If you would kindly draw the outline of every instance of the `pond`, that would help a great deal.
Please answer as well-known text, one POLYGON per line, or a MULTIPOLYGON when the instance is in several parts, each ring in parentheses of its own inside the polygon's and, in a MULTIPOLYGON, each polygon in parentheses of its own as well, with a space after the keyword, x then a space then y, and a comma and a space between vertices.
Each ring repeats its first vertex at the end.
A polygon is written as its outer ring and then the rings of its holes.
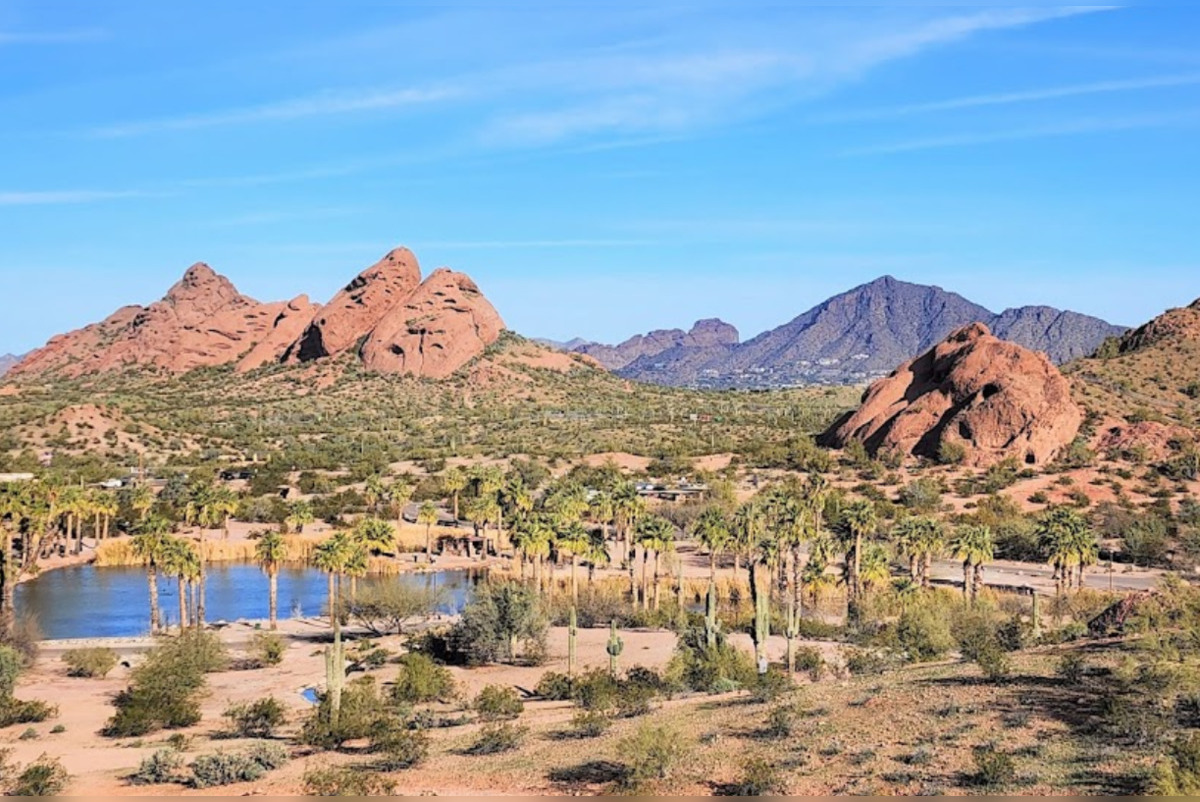
MULTIPOLYGON (((89 565, 52 570, 16 588, 15 604, 19 615, 33 615, 45 639, 74 639, 98 637, 131 637, 149 633, 149 595, 146 571, 139 567, 97 567, 89 565)), ((206 614, 207 622, 267 619, 269 606, 267 578, 255 563, 219 563, 210 565, 207 573, 206 614)), ((319 615, 324 611, 327 591, 326 574, 312 568, 296 566, 280 570, 278 586, 278 612, 280 619, 319 615)), ((454 614, 461 610, 481 574, 457 570, 360 579, 360 587, 387 582, 444 589, 443 613, 454 614)), ((173 578, 158 577, 161 612, 169 623, 178 624, 177 583, 173 578)))

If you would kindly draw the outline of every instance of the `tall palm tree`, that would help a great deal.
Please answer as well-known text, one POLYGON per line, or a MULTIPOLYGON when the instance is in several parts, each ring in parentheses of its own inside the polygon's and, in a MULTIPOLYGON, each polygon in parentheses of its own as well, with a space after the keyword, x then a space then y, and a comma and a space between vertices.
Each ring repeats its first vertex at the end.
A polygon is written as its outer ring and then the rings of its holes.
POLYGON ((965 525, 957 528, 949 544, 949 549, 955 558, 962 561, 964 580, 964 596, 973 603, 977 599, 982 582, 983 566, 994 560, 994 542, 992 532, 987 526, 965 525))
POLYGON ((459 467, 451 467, 444 472, 441 479, 441 483, 444 490, 452 495, 453 503, 453 513, 455 521, 459 521, 459 504, 460 494, 468 486, 468 478, 465 472, 459 467))
POLYGON ((642 595, 642 609, 648 609, 649 603, 646 581, 646 554, 653 554, 653 606, 656 611, 660 606, 660 563, 662 554, 674 548, 675 533, 673 525, 666 519, 657 515, 647 515, 638 522, 636 533, 637 542, 643 548, 642 595))
POLYGON ((395 511, 396 529, 399 533, 403 526, 403 513, 412 498, 415 488, 407 482, 401 479, 397 479, 387 488, 387 499, 395 511))
POLYGON ((104 540, 108 538, 112 519, 116 516, 119 510, 118 500, 114 494, 109 492, 97 492, 92 501, 94 513, 97 517, 96 522, 96 540, 104 540))
POLYGON ((878 528, 878 519, 875 505, 867 500, 857 500, 852 502, 843 510, 840 531, 844 550, 846 554, 846 569, 850 617, 857 618, 860 599, 862 591, 861 582, 861 560, 863 552, 863 540, 875 535, 878 528))
POLYGON ((288 556, 287 542, 280 533, 273 531, 261 532, 256 542, 255 551, 256 559, 268 577, 269 585, 269 625, 271 630, 277 630, 278 577, 281 566, 288 556))
POLYGON ((386 551, 390 551, 396 548, 397 539, 396 529, 388 522, 376 517, 364 517, 357 521, 351 533, 351 539, 356 543, 361 544, 370 555, 377 556, 386 551))
POLYGON ((586 555, 591 547, 589 532, 579 520, 572 520, 557 532, 555 540, 557 549, 570 555, 570 585, 573 604, 578 602, 578 594, 577 568, 580 555, 586 555))
POLYGON ((1059 506, 1049 510, 1039 519, 1035 532, 1044 557, 1055 568, 1056 592, 1060 595, 1071 588, 1073 573, 1077 572, 1079 588, 1082 588, 1084 567, 1095 563, 1098 556, 1098 547, 1095 533, 1082 515, 1071 507, 1059 506))
POLYGON ((150 629, 152 634, 159 633, 161 626, 161 617, 159 607, 159 595, 157 582, 158 570, 166 555, 166 546, 171 526, 168 520, 160 516, 149 517, 139 528, 132 539, 132 546, 134 554, 141 559, 146 568, 149 590, 150 620, 150 629))
POLYGON ((363 496, 371 513, 378 515, 380 508, 387 496, 387 489, 380 474, 373 474, 366 479, 364 487, 363 496))
POLYGON ((608 540, 603 530, 590 530, 588 547, 583 555, 588 563, 588 579, 589 585, 595 581, 595 572, 598 567, 610 564, 611 558, 608 546, 608 540))
POLYGON ((314 522, 315 518, 312 503, 305 501, 297 501, 289 505, 288 512, 285 522, 289 529, 294 531, 298 534, 303 534, 305 526, 314 522))
POLYGON ((764 506, 762 500, 756 497, 749 500, 741 505, 734 514, 733 520, 731 546, 735 560, 735 572, 740 571, 740 559, 753 554, 759 542, 765 534, 767 524, 764 506))
POLYGON ((718 556, 729 547, 732 539, 732 533, 729 521, 723 510, 715 505, 709 505, 702 511, 693 524, 692 529, 692 534, 702 544, 709 554, 710 584, 715 584, 718 556))
POLYGON ((140 482, 129 489, 126 496, 128 505, 138 518, 138 522, 144 522, 155 503, 155 496, 150 486, 140 482))
POLYGON ((330 624, 336 635, 340 631, 337 595, 337 584, 349 561, 353 547, 349 537, 343 532, 339 532, 318 545, 313 551, 313 565, 327 574, 327 590, 330 624))
POLYGON ((940 553, 944 547, 945 539, 945 529, 940 521, 929 516, 913 516, 900 521, 892 528, 892 536, 900 553, 908 559, 910 578, 914 584, 923 587, 930 587, 930 570, 932 559, 940 553))
POLYGON ((162 568, 166 574, 176 576, 178 587, 179 626, 181 635, 189 625, 187 594, 187 586, 198 576, 199 566, 199 558, 192 543, 182 538, 168 536, 164 541, 162 551, 162 568))
POLYGON ((439 515, 437 507, 432 502, 427 500, 420 507, 417 514, 417 523, 425 526, 426 544, 426 563, 432 563, 432 526, 438 522, 439 515))

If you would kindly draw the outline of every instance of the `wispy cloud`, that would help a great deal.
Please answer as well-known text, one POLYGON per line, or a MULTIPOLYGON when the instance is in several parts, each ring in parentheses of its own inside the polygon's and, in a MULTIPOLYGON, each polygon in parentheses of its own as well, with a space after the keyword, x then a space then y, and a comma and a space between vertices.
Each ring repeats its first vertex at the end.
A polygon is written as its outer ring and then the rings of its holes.
POLYGON ((818 116, 813 118, 813 122, 835 123, 867 121, 946 111, 1034 102, 1090 95, 1200 85, 1200 72, 1137 79, 1116 80, 1030 90, 969 96, 929 102, 851 111, 818 116))
POLYGON ((540 83, 538 108, 506 112, 485 124, 480 137, 486 145, 541 146, 590 136, 647 137, 676 135, 761 114, 764 109, 823 95, 890 62, 916 55, 928 49, 953 43, 987 31, 1016 28, 1059 19, 1111 10, 1115 6, 1073 6, 1064 8, 999 10, 957 14, 864 30, 856 26, 803 41, 698 54, 678 53, 652 57, 629 55, 581 58, 572 62, 528 66, 517 79, 540 83), (569 79, 567 87, 558 84, 569 79))
POLYGON ((80 29, 76 30, 48 31, 8 31, 0 30, 0 46, 9 45, 49 45, 82 43, 99 41, 107 37, 107 33, 99 29, 80 29))
POLYGON ((422 105, 445 100, 458 93, 450 87, 412 88, 366 92, 328 92, 308 97, 220 111, 115 124, 92 129, 91 134, 102 137, 128 137, 163 132, 189 130, 269 122, 290 121, 305 118, 341 115, 422 105))
POLYGON ((1098 118, 1077 120, 1063 123, 1006 130, 948 135, 881 144, 845 150, 839 155, 846 156, 861 156, 893 154, 998 143, 1014 142, 1079 135, 1166 127, 1200 123, 1200 113, 1193 112, 1180 114, 1135 116, 1123 118, 1098 118))
POLYGON ((81 204, 111 200, 144 197, 149 197, 150 193, 139 191, 72 190, 58 190, 54 191, 0 191, 0 206, 27 206, 50 205, 81 204))

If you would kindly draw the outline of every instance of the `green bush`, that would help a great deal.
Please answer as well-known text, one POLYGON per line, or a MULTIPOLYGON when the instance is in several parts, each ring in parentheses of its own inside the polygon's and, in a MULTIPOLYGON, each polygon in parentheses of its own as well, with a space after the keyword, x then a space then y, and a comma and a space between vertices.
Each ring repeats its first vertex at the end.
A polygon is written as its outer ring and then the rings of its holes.
POLYGON ((379 694, 377 686, 373 677, 365 676, 348 683, 342 693, 342 703, 335 727, 332 720, 332 704, 328 695, 322 695, 317 706, 303 726, 298 736, 299 743, 323 749, 338 749, 347 741, 369 737, 372 728, 380 715, 388 714, 387 706, 379 694))
POLYGON ((765 674, 758 674, 749 686, 751 697, 755 702, 764 703, 774 702, 782 698, 786 698, 796 691, 796 684, 788 674, 774 666, 770 666, 765 674))
POLYGON ((723 789, 725 796, 778 796, 786 793, 786 784, 780 771, 775 765, 764 759, 753 757, 743 763, 740 779, 723 789))
POLYGON ((593 738, 601 736, 609 730, 612 724, 611 719, 602 712, 582 710, 576 713, 571 722, 571 731, 574 736, 580 738, 593 738))
POLYGON ((11 698, 6 699, 0 699, 0 728, 21 724, 40 723, 58 715, 58 707, 38 700, 24 701, 11 698))
POLYGON ((1157 796, 1200 796, 1200 734, 1192 733, 1180 737, 1169 748, 1166 755, 1159 761, 1152 776, 1150 791, 1157 796))
POLYGON ((13 796, 58 796, 65 790, 69 782, 70 777, 58 758, 42 755, 34 762, 25 767, 18 776, 9 794, 13 796))
POLYGON ((394 779, 358 767, 348 766, 342 767, 323 766, 310 769, 303 775, 303 786, 305 794, 309 796, 339 796, 348 797, 389 796, 393 795, 397 784, 394 779))
POLYGON ((990 788, 995 788, 1011 784, 1016 778, 1015 764, 1012 756, 1000 750, 995 745, 985 745, 973 748, 973 758, 976 770, 973 780, 975 784, 990 788))
POLYGON ((544 674, 535 688, 535 694, 539 697, 551 701, 565 701, 573 698, 573 683, 570 677, 565 674, 551 671, 544 674))
POLYGON ((174 749, 160 749, 142 760, 136 772, 128 777, 128 781, 133 785, 156 785, 169 783, 182 782, 181 772, 183 767, 183 758, 179 751, 174 749))
POLYGON ((0 698, 6 699, 11 698, 15 690, 17 680, 25 665, 25 659, 23 655, 11 646, 0 644, 0 698))
POLYGON ((472 706, 477 713, 481 721, 492 722, 513 720, 519 717, 524 711, 524 704, 514 688, 490 685, 482 690, 475 700, 472 706))
POLYGON ((255 662, 263 666, 275 666, 281 663, 287 648, 286 642, 281 636, 271 633, 257 633, 252 640, 250 650, 255 662))
POLYGON ((625 767, 625 773, 621 783, 625 790, 640 791, 649 783, 670 779, 688 752, 682 733, 668 726, 645 724, 619 742, 617 752, 625 767))
POLYGON ((286 709, 275 697, 267 697, 251 703, 235 705, 228 708, 224 713, 224 717, 229 719, 233 733, 242 738, 271 738, 277 728, 286 722, 286 709))
POLYGON ((539 656, 544 656, 546 636, 549 624, 541 596, 524 583, 513 581, 485 583, 476 589, 475 597, 463 610, 460 622, 451 633, 450 640, 452 647, 463 655, 470 664, 479 665, 501 661, 514 662, 523 657, 529 662, 537 662, 539 656))
POLYGON ((107 737, 138 737, 163 728, 176 729, 190 726, 200 721, 200 698, 206 686, 205 674, 227 665, 227 655, 219 640, 210 633, 191 632, 155 647, 133 673, 130 686, 119 694, 114 702, 117 710, 101 732, 107 737))
POLYGON ((718 638, 714 646, 709 646, 704 630, 690 629, 683 634, 665 673, 667 680, 672 686, 709 693, 719 692, 724 688, 748 687, 756 680, 757 673, 751 657, 729 644, 722 638, 718 638))
POLYGON ((896 625, 896 636, 898 645, 907 655, 912 662, 926 662, 941 658, 949 652, 955 644, 945 615, 925 605, 908 607, 901 615, 896 625))
POLYGON ((403 634, 405 626, 413 622, 429 618, 439 607, 444 595, 440 589, 424 588, 393 582, 368 585, 362 588, 354 599, 347 601, 347 612, 350 618, 376 636, 391 634, 403 634))
POLYGON ((61 657, 68 667, 68 675, 72 677, 89 678, 104 678, 115 668, 119 661, 119 655, 109 647, 93 647, 69 650, 61 657))
POLYGON ((467 754, 477 756, 491 755, 516 750, 521 746, 528 734, 528 728, 516 726, 510 723, 492 723, 484 726, 480 731, 474 743, 466 750, 467 754))
POLYGON ((191 765, 192 777, 192 785, 199 789, 224 786, 242 782, 248 782, 260 779, 267 772, 262 765, 246 756, 219 752, 197 757, 191 765))
POLYGON ((452 700, 456 694, 455 683, 449 670, 437 664, 430 656, 417 652, 412 652, 400 658, 400 674, 392 690, 392 696, 395 701, 413 704, 452 700))
POLYGON ((785 702, 772 707, 768 713, 764 730, 764 735, 773 738, 787 738, 795 735, 804 711, 802 706, 794 702, 785 702))
POLYGON ((384 771, 394 771, 411 768, 426 759, 429 752, 429 737, 426 731, 409 727, 403 720, 395 716, 382 716, 376 720, 371 729, 368 751, 377 757, 377 768, 384 771))

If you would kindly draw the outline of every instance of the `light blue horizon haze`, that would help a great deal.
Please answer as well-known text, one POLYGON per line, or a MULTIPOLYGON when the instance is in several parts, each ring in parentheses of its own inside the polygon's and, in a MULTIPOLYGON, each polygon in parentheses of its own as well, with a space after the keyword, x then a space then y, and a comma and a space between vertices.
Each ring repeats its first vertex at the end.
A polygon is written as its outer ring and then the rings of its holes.
POLYGON ((0 0, 0 352, 23 352, 129 304, 155 301, 195 261, 205 261, 254 298, 276 300, 306 293, 321 302, 395 245, 411 246, 426 271, 444 264, 473 276, 512 329, 529 336, 617 341, 633 333, 719 315, 749 337, 785 322, 829 296, 883 275, 945 287, 993 309, 1044 303, 1134 325, 1200 295, 1197 229, 1200 105, 1200 8, 1188 4, 1096 6, 888 3, 389 3, 288 1, 179 3, 0 0))

